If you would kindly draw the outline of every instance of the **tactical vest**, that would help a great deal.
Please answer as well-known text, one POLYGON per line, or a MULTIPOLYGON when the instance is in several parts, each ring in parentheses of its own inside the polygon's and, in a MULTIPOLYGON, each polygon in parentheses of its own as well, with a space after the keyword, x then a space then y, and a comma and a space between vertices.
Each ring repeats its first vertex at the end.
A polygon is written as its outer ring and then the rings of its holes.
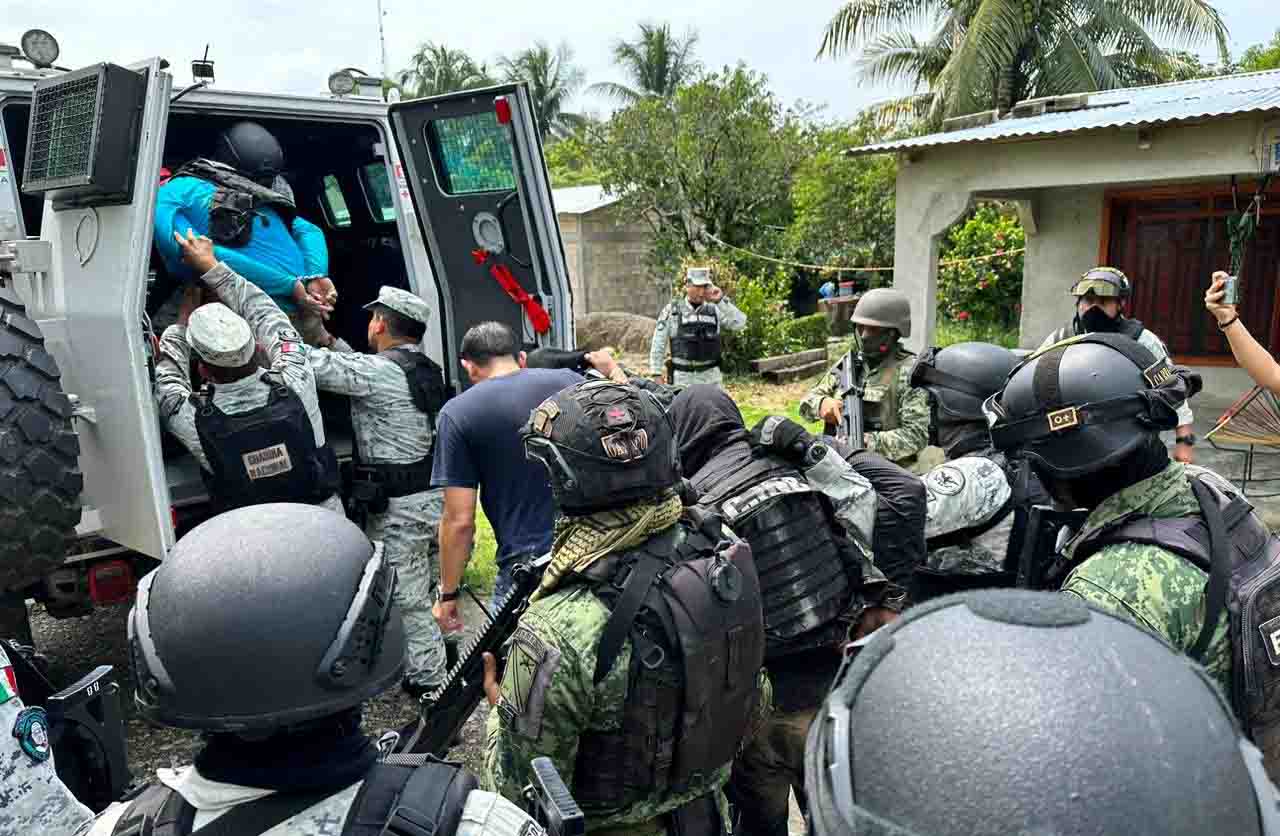
POLYGON ((898 371, 903 362, 914 356, 914 354, 898 346, 893 357, 885 359, 875 370, 870 371, 864 388, 863 403, 863 426, 865 432, 877 432, 896 429, 900 426, 899 421, 899 380, 898 371))
MULTIPOLYGON (((407 463, 370 463, 357 448, 356 480, 371 480, 377 483, 376 488, 366 499, 365 504, 375 513, 385 510, 384 499, 412 495, 429 489, 433 463, 430 455, 417 462, 407 463)), ((415 408, 431 416, 432 424, 448 397, 441 368, 419 350, 391 349, 376 355, 394 362, 405 375, 415 408)))
MULTIPOLYGON (((428 760, 428 756, 393 756, 372 766, 348 810, 340 836, 380 836, 384 834, 432 834, 436 836, 453 836, 457 831, 469 792, 479 787, 476 778, 456 764, 428 760)), ((111 836, 190 836, 197 811, 177 792, 158 782, 145 788, 116 823, 111 836)), ((335 793, 277 793, 234 806, 196 832, 246 836, 262 835, 335 793)), ((306 836, 307 831, 295 827, 288 832, 306 836)), ((323 833, 337 833, 328 828, 323 833)))
POLYGON ((210 205, 209 237, 217 244, 237 248, 245 246, 251 240, 254 219, 263 207, 270 207, 279 214, 286 227, 290 227, 297 213, 296 206, 292 200, 242 175, 230 166, 208 159, 196 159, 181 167, 174 177, 194 177, 218 186, 210 205))
POLYGON ((674 369, 681 371, 699 371, 719 366, 722 350, 718 311, 714 305, 704 303, 688 312, 678 314, 678 326, 672 341, 671 355, 674 369))
POLYGON ((612 669, 625 640, 632 643, 622 724, 617 730, 582 733, 574 769, 573 796, 590 815, 591 809, 615 810, 657 794, 670 797, 708 784, 714 772, 732 761, 757 708, 757 676, 763 663, 764 637, 759 583, 747 544, 725 540, 717 518, 704 518, 692 511, 676 525, 634 549, 610 555, 592 564, 580 576, 611 612, 598 647, 594 681, 598 686, 612 669))
POLYGON ((1280 779, 1280 538, 1271 533, 1244 497, 1230 497, 1206 480, 1194 478, 1192 484, 1202 515, 1164 520, 1145 516, 1130 516, 1090 534, 1076 545, 1071 563, 1056 567, 1055 577, 1065 581, 1066 574, 1105 547, 1114 544, 1153 545, 1187 559, 1209 575, 1205 593, 1205 624, 1189 655, 1201 663, 1221 619, 1228 619, 1231 650, 1231 684, 1229 696, 1236 716, 1250 738, 1262 752, 1267 771, 1273 782, 1280 779))
POLYGON ((752 457, 745 462, 729 454, 713 458, 690 480, 700 495, 698 507, 721 516, 732 530, 749 544, 760 581, 764 615, 767 659, 834 644, 845 638, 847 624, 842 620, 862 582, 861 563, 855 548, 834 520, 821 496, 813 491, 801 472, 773 457, 752 457))
POLYGON ((226 414, 214 404, 214 387, 211 383, 193 398, 196 409, 195 425, 210 471, 204 474, 212 503, 219 513, 234 508, 273 502, 317 503, 337 493, 340 483, 336 457, 328 444, 317 447, 311 422, 301 399, 287 386, 279 375, 268 372, 260 378, 269 388, 268 400, 263 406, 242 413, 226 414))
MULTIPOLYGON (((1145 330, 1143 323, 1137 319, 1120 316, 1120 326, 1117 332, 1136 341, 1141 337, 1145 330)), ((1070 326, 1065 326, 1052 333, 1046 342, 1058 343, 1072 336, 1083 335, 1078 314, 1073 320, 1070 326)))

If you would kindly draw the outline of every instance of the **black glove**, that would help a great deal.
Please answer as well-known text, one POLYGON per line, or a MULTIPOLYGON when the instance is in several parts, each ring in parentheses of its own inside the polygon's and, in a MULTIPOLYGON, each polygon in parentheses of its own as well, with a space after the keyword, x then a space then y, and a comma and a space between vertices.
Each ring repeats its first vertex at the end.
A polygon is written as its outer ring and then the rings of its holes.
POLYGON ((752 428, 749 435, 749 440, 756 452, 763 453, 774 453, 798 464, 804 464, 807 453, 812 445, 819 440, 798 423, 782 416, 772 415, 763 419, 752 428))

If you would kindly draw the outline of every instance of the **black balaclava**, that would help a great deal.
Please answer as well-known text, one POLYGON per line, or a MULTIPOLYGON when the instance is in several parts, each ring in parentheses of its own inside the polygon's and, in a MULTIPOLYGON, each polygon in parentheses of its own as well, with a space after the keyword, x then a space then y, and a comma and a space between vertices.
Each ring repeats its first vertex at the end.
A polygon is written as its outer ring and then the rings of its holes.
POLYGON ((1121 330, 1122 318, 1119 314, 1114 318, 1107 315, 1105 311, 1099 306, 1092 306, 1083 315, 1077 314, 1078 329, 1083 333, 1116 333, 1121 330))
POLYGON ((1092 511, 1109 497, 1128 487, 1156 475, 1166 468, 1170 461, 1167 449, 1158 434, 1153 434, 1147 443, 1137 448, 1131 455, 1109 467, 1073 480, 1054 480, 1052 476, 1037 470, 1037 474, 1049 492, 1058 498, 1059 492, 1054 490, 1055 483, 1066 490, 1073 505, 1092 511))
POLYGON ((736 442, 741 442, 750 454, 746 444, 747 432, 740 412, 735 402, 719 386, 708 384, 696 384, 685 388, 672 402, 669 412, 674 424, 682 472, 691 478, 716 454, 736 442))

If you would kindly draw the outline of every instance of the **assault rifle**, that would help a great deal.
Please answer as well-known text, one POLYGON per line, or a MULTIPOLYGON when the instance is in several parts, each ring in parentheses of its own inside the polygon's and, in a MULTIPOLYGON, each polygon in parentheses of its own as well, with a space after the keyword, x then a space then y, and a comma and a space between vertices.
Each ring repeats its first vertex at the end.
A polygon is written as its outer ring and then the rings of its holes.
POLYGON ((548 757, 537 757, 532 760, 533 780, 524 791, 527 812, 552 836, 582 836, 585 830, 585 817, 560 775, 548 757))
POLYGON ((851 349, 840 367, 839 396, 842 407, 842 418, 839 425, 827 425, 828 433, 854 450, 863 450, 863 423, 862 400, 865 383, 865 368, 851 349))
POLYGON ((1045 505, 1033 505, 1028 512, 1026 529, 1018 562, 1016 586, 1023 589, 1039 590, 1048 587, 1048 575, 1057 550, 1057 540, 1060 530, 1065 526, 1078 527, 1088 515, 1084 510, 1059 511, 1045 505))
POLYGON ((55 755, 55 765, 58 776, 77 799, 94 812, 99 812, 124 795, 132 779, 127 764, 126 739, 117 683, 111 666, 99 666, 70 686, 57 691, 42 670, 43 657, 35 653, 33 648, 12 640, 3 642, 5 654, 11 663, 19 694, 26 705, 44 707, 48 720, 49 741, 55 755))
POLYGON ((480 630, 459 649, 459 661, 450 668, 443 685, 422 699, 419 720, 402 730, 398 754, 430 754, 443 757, 466 721, 484 696, 483 653, 492 652, 501 666, 505 656, 505 647, 515 630, 519 617, 527 607, 529 598, 537 588, 544 570, 551 558, 549 553, 529 562, 517 564, 512 571, 512 585, 495 612, 488 615, 480 630))

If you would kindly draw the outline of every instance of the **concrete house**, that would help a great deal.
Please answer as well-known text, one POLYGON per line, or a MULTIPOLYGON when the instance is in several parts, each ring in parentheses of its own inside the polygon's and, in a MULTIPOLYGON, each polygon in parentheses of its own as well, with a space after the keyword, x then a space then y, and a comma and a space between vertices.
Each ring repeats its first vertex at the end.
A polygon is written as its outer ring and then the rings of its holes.
MULTIPOLYGON (((1203 369, 1207 397, 1230 401, 1253 385, 1234 365, 1227 345, 1203 307, 1203 294, 1213 270, 1230 268, 1226 219, 1233 209, 1233 177, 1242 208, 1253 198, 1264 172, 1280 168, 1280 70, 1212 79, 1021 102, 1002 119, 991 112, 949 121, 943 133, 852 149, 850 155, 896 153, 900 162, 897 184, 895 286, 909 295, 916 326, 910 341, 917 349, 932 342, 936 315, 938 255, 941 235, 978 199, 993 198, 1015 202, 1027 233, 1021 320, 1021 346, 1032 347, 1073 315, 1067 289, 1084 270, 1102 263, 1122 268, 1135 284, 1129 312, 1165 339, 1176 360, 1203 369)), ((1280 348, 1280 178, 1273 179, 1256 238, 1250 244, 1242 273, 1245 292, 1240 314, 1252 332, 1278 356, 1280 348)))
POLYGON ((579 186, 552 190, 574 296, 574 315, 579 316, 595 312, 624 312, 655 317, 667 298, 666 290, 658 288, 647 272, 645 262, 653 247, 648 229, 643 223, 620 220, 616 211, 617 198, 609 195, 599 186, 579 186))

